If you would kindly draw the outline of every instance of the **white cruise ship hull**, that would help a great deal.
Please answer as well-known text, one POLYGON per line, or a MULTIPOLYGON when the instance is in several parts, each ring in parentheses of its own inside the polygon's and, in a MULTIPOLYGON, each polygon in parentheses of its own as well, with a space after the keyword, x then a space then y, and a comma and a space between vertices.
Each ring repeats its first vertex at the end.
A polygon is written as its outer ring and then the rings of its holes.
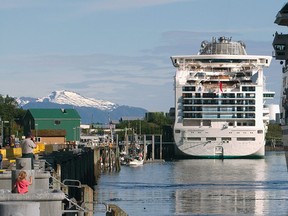
POLYGON ((190 157, 219 158, 240 158, 245 157, 258 158, 264 157, 265 153, 265 136, 269 120, 269 111, 266 107, 265 102, 268 99, 273 99, 275 93, 266 90, 263 68, 269 66, 271 61, 272 56, 263 56, 247 55, 244 43, 240 41, 234 42, 222 36, 219 40, 213 39, 211 43, 204 41, 201 45, 201 49, 197 55, 171 56, 172 63, 176 69, 175 80, 175 111, 174 138, 177 148, 176 155, 183 158, 190 157))
POLYGON ((177 144, 177 150, 176 152, 178 157, 187 158, 193 157, 210 158, 241 158, 245 157, 254 158, 263 158, 265 155, 265 142, 264 137, 260 134, 257 135, 257 131, 250 130, 242 131, 243 135, 243 141, 239 141, 239 135, 240 131, 236 130, 235 131, 227 129, 224 133, 222 130, 216 129, 204 128, 201 130, 192 130, 191 133, 196 133, 197 137, 201 136, 201 141, 189 141, 184 138, 189 132, 185 135, 181 134, 175 134, 174 137, 175 141, 177 144), (251 137, 251 141, 245 141, 250 138, 244 137, 244 134, 253 134, 253 137, 251 137), (228 141, 222 141, 222 137, 228 137, 232 139, 228 141), (208 137, 213 137, 217 140, 209 141, 205 140, 208 137), (209 134, 209 136, 206 135, 209 134))

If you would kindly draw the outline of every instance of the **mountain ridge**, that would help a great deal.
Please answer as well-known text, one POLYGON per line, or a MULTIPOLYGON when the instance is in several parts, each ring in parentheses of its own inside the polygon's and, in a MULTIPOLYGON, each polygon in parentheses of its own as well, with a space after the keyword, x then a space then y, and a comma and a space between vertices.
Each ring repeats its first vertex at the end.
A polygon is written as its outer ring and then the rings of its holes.
POLYGON ((121 105, 108 101, 85 97, 75 92, 64 90, 57 90, 59 91, 54 91, 47 96, 39 98, 27 97, 23 97, 15 98, 20 107, 26 110, 32 108, 72 108, 76 109, 81 117, 81 124, 100 123, 107 123, 112 120, 119 120, 123 117, 128 117, 143 118, 148 110, 138 107, 133 107, 126 105, 121 105))

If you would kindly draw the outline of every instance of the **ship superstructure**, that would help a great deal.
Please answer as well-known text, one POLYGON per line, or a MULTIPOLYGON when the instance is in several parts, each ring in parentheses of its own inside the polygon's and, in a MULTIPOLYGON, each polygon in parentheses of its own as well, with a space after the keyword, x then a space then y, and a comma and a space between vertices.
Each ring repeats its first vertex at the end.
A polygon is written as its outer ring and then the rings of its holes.
POLYGON ((196 55, 171 56, 172 63, 176 69, 175 80, 175 111, 174 138, 178 149, 177 153, 183 157, 203 157, 212 158, 219 157, 223 158, 248 157, 263 157, 265 153, 265 135, 269 118, 269 112, 265 105, 265 99, 273 99, 274 92, 265 91, 265 81, 263 73, 263 67, 269 67, 272 57, 268 56, 263 56, 247 55, 244 42, 238 41, 232 41, 231 38, 221 37, 219 39, 213 38, 211 42, 205 41, 202 42, 200 52, 196 55))

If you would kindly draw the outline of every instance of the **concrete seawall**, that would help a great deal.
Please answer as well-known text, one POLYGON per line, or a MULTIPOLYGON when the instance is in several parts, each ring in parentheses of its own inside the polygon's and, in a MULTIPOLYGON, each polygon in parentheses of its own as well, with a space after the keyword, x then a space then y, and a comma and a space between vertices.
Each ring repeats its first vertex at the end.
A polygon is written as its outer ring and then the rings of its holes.
POLYGON ((34 170, 31 169, 31 165, 30 158, 5 158, 6 162, 11 162, 5 166, 6 170, 0 170, 0 216, 4 215, 41 216, 49 216, 78 215, 93 216, 95 213, 95 205, 105 205, 106 215, 128 215, 121 209, 114 205, 106 203, 97 203, 94 199, 94 192, 93 188, 101 174, 101 158, 100 156, 101 148, 94 148, 74 149, 66 148, 57 150, 56 145, 53 152, 44 152, 35 156, 34 170), (15 183, 18 174, 22 169, 28 174, 27 178, 32 175, 33 184, 29 186, 29 191, 25 194, 12 193, 12 189, 15 183))

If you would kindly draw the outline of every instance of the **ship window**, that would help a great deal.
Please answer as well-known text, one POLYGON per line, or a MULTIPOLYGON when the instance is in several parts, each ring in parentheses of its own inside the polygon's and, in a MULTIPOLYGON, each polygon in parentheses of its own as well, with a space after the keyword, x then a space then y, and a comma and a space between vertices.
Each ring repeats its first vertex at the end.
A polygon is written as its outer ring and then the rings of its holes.
POLYGON ((203 100, 203 104, 217 104, 217 101, 215 100, 203 100))
POLYGON ((259 134, 263 134, 263 130, 258 130, 257 133, 259 134))
POLYGON ((250 105, 255 105, 255 101, 253 100, 245 100, 245 104, 250 105))
POLYGON ((195 91, 195 86, 185 86, 181 89, 184 91, 195 91))
POLYGON ((243 93, 237 93, 237 98, 243 98, 243 93))
POLYGON ((180 133, 180 130, 175 130, 175 133, 180 133))
POLYGON ((208 137, 207 136, 206 141, 216 141, 216 137, 208 137))
POLYGON ((204 78, 205 76, 205 74, 203 73, 198 73, 194 76, 200 78, 204 78))
POLYGON ((253 93, 249 94, 251 93, 247 93, 246 96, 246 98, 255 98, 255 94, 253 93))
POLYGON ((222 137, 222 139, 221 139, 223 143, 229 143, 230 140, 231 142, 231 138, 229 137, 222 137))
POLYGON ((247 109, 245 110, 250 111, 255 111, 255 107, 250 106, 245 108, 247 109))
POLYGON ((201 141, 201 137, 187 137, 187 140, 192 141, 201 141))
POLYGON ((211 120, 204 120, 203 122, 203 126, 210 126, 211 128, 211 120))
POLYGON ((239 137, 238 136, 237 141, 255 141, 255 138, 253 137, 239 137))
POLYGON ((255 114, 251 113, 246 113, 246 118, 255 118, 255 114))
POLYGON ((274 96, 274 94, 263 94, 264 98, 265 97, 273 98, 274 96))
POLYGON ((183 93, 182 96, 184 98, 192 98, 192 93, 183 93))
POLYGON ((203 93, 203 98, 215 98, 217 96, 216 93, 203 93))
POLYGON ((255 91, 255 86, 243 86, 242 89, 242 91, 255 91))
POLYGON ((252 122, 248 122, 248 126, 255 126, 255 121, 250 121, 252 122))

